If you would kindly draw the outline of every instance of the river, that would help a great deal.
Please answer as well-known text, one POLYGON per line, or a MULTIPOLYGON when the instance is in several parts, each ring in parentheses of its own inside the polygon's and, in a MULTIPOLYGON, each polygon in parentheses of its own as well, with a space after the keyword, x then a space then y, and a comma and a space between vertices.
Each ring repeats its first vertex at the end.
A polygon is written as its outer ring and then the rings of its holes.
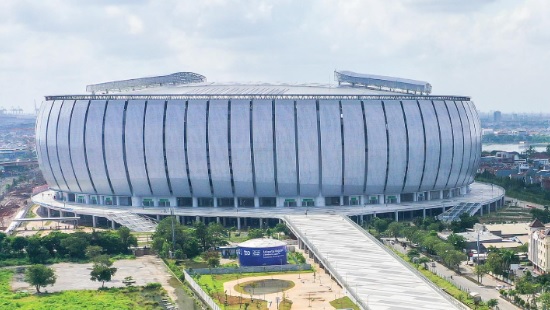
MULTIPOLYGON (((516 152, 521 153, 525 152, 528 148, 530 144, 521 144, 517 143, 511 144, 484 144, 486 143, 482 144, 482 151, 486 151, 489 152, 493 151, 497 151, 516 152)), ((532 144, 536 151, 539 152, 545 152, 547 144, 532 144)))

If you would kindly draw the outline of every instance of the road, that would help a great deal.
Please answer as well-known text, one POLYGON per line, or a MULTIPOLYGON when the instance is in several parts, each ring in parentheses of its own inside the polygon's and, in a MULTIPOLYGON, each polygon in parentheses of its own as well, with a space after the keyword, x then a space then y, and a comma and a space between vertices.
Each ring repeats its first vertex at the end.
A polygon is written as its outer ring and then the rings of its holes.
MULTIPOLYGON (((520 309, 502 298, 500 296, 499 292, 494 288, 498 285, 508 285, 505 283, 496 279, 489 275, 485 275, 483 278, 483 287, 467 279, 464 275, 474 278, 476 278, 470 266, 460 265, 461 275, 459 275, 453 270, 451 270, 439 263, 435 262, 435 267, 431 267, 431 263, 428 264, 429 270, 444 278, 458 287, 465 291, 479 293, 483 301, 486 301, 493 298, 498 300, 498 306, 500 310, 515 310, 520 309)), ((395 249, 404 254, 411 248, 407 246, 405 249, 400 243, 391 244, 390 239, 384 239, 384 244, 391 246, 395 249)))

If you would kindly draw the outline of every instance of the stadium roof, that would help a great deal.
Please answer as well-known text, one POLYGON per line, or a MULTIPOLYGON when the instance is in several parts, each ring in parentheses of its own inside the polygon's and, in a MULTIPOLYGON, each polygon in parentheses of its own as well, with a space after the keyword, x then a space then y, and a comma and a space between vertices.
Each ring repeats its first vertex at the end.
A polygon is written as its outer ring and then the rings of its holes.
POLYGON ((411 92, 425 94, 430 94, 432 89, 431 85, 428 82, 396 77, 391 77, 379 75, 357 73, 350 71, 335 71, 335 78, 340 84, 345 83, 351 84, 353 86, 373 87, 376 88, 399 92, 411 92))

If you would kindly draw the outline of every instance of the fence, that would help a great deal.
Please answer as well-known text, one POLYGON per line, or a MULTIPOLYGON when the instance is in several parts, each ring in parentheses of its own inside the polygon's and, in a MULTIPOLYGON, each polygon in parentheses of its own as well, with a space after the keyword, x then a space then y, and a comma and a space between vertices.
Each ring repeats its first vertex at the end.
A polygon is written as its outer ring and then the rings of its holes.
POLYGON ((275 272, 296 271, 304 271, 311 270, 311 264, 299 264, 295 265, 291 264, 286 265, 255 266, 235 267, 207 268, 188 269, 187 272, 194 275, 196 274, 200 275, 207 274, 224 274, 247 273, 275 272))
POLYGON ((193 278, 184 270, 183 271, 185 278, 185 280, 189 285, 194 292, 198 295, 205 304, 209 306, 211 310, 222 310, 207 293, 201 288, 199 284, 195 282, 193 278))

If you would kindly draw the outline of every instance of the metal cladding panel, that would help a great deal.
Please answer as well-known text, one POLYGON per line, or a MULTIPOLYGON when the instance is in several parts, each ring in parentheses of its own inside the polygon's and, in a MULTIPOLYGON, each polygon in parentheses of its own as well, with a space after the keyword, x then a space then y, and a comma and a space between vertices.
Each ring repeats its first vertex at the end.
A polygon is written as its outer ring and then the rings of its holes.
POLYGON ((171 185, 174 196, 191 196, 186 169, 185 147, 184 142, 185 126, 183 125, 185 120, 185 102, 181 100, 169 100, 167 104, 166 117, 166 128, 165 132, 166 146, 166 155, 167 163, 171 185))
POLYGON ((165 100, 149 100, 146 105, 145 120, 145 151, 147 167, 147 172, 150 184, 154 195, 161 196, 167 196, 171 195, 168 185, 164 159, 163 144, 163 124, 165 100))
POLYGON ((433 105, 431 101, 423 100, 418 101, 423 120, 426 144, 425 149, 426 149, 426 153, 424 165, 424 174, 422 183, 420 187, 419 191, 428 191, 434 189, 439 166, 440 156, 440 136, 438 123, 433 105))
POLYGON ((363 194, 364 189, 365 171, 365 135, 363 115, 361 105, 361 101, 357 100, 344 100, 340 103, 342 104, 344 143, 344 195, 358 195, 363 194))
POLYGON ((339 102, 334 100, 319 100, 320 129, 321 139, 322 174, 322 196, 338 196, 342 194, 342 160, 341 117, 339 102))
POLYGON ((71 116, 71 112, 74 106, 75 100, 65 100, 60 112, 58 123, 57 138, 57 148, 61 169, 63 172, 68 190, 74 192, 80 192, 80 191, 71 162, 69 148, 69 128, 71 116))
POLYGON ((105 142, 105 157, 110 179, 115 195, 131 195, 130 187, 127 178, 123 155, 123 145, 122 141, 123 133, 123 121, 125 100, 111 100, 107 102, 107 108, 105 118, 105 134, 104 138, 105 142))
POLYGON ((242 266, 260 266, 279 265, 283 265, 287 263, 287 253, 286 246, 277 246, 279 247, 259 248, 238 247, 237 252, 239 259, 239 264, 242 266))
POLYGON ((146 196, 151 195, 151 191, 149 187, 145 165, 143 138, 145 100, 130 100, 127 105, 125 131, 125 135, 126 159, 133 192, 133 195, 138 196, 146 196))
POLYGON ((473 165, 468 184, 474 181, 474 177, 478 167, 481 156, 481 126, 479 118, 473 102, 469 101, 468 100, 467 105, 468 105, 471 118, 470 117, 471 126, 473 134, 472 137, 472 155, 473 165))
POLYGON ((462 123, 462 128, 463 130, 462 135, 464 139, 464 150, 463 165, 457 186, 462 186, 466 184, 466 181, 472 169, 471 159, 472 145, 472 139, 470 129, 470 125, 469 118, 466 111, 465 102, 457 102, 458 109, 462 123))
POLYGON ((231 154, 234 184, 235 196, 240 197, 254 197, 252 166, 251 138, 250 117, 250 100, 231 100, 231 154))
POLYGON ((207 103, 206 100, 188 100, 187 130, 186 134, 187 138, 187 151, 189 167, 190 179, 193 191, 193 195, 196 197, 209 197, 212 195, 210 187, 208 172, 206 150, 206 107, 207 103))
POLYGON ((91 194, 95 193, 95 191, 88 172, 88 168, 86 163, 84 139, 85 117, 89 102, 88 100, 77 100, 74 107, 70 127, 70 154, 72 161, 72 166, 74 167, 74 171, 82 192, 91 194))
POLYGON ((424 132, 420 111, 416 101, 407 100, 402 102, 406 118, 406 125, 408 137, 408 167, 406 181, 403 190, 404 193, 417 192, 421 183, 424 166, 425 153, 424 132))
POLYGON ((462 127, 459 114, 457 108, 456 103, 452 101, 446 101, 446 103, 449 113, 451 121, 453 133, 454 144, 453 154, 453 158, 450 177, 448 182, 447 187, 456 187, 461 170, 463 161, 463 155, 464 147, 462 135, 463 134, 462 127))
POLYGON ((276 196, 275 183, 274 161, 273 148, 273 130, 272 125, 273 117, 271 100, 255 100, 253 103, 253 121, 253 151, 255 172, 256 192, 257 196, 276 196))
POLYGON ((396 194, 401 193, 403 186, 407 164, 407 135, 404 122, 403 111, 399 101, 384 101, 385 108, 388 127, 389 147, 389 152, 388 175, 386 187, 386 193, 396 194))
POLYGON ((67 187, 64 180, 60 165, 56 145, 57 147, 57 127, 60 110, 62 106, 63 101, 56 100, 53 104, 50 114, 47 130, 47 137, 46 135, 47 143, 48 157, 54 179, 56 182, 60 190, 68 191, 67 187))
POLYGON ((210 100, 209 114, 208 141, 210 164, 213 192, 216 197, 233 197, 231 182, 228 147, 228 100, 210 100))
POLYGON ((434 101, 434 105, 437 115, 440 129, 441 133, 441 158, 439 172, 436 182, 435 189, 440 190, 445 189, 448 181, 451 169, 452 160, 453 152, 453 142, 451 123, 449 116, 449 114, 443 101, 434 101))
POLYGON ((315 100, 302 100, 297 102, 297 133, 299 170, 300 194, 303 197, 317 197, 319 194, 319 151, 318 138, 317 117, 316 104, 315 100))
POLYGON ((48 156, 47 145, 47 140, 46 138, 48 123, 50 112, 54 103, 53 101, 47 101, 42 104, 42 109, 37 127, 38 131, 37 137, 39 153, 39 165, 43 174, 45 180, 50 188, 58 189, 58 186, 54 177, 53 174, 48 156))
POLYGON ((106 174, 103 150, 103 120, 106 101, 102 100, 92 100, 89 107, 86 128, 86 152, 90 171, 93 182, 98 193, 108 195, 112 194, 107 176, 106 174))
POLYGON ((364 101, 365 117, 367 127, 368 155, 367 153, 368 169, 366 191, 367 194, 378 194, 383 193, 384 189, 387 165, 387 148, 386 125, 383 111, 381 101, 370 100, 368 101, 364 101))
POLYGON ((278 192, 280 196, 298 196, 297 181, 295 131, 294 106, 294 102, 290 100, 276 100, 275 105, 275 122, 277 162, 277 176, 278 192))

